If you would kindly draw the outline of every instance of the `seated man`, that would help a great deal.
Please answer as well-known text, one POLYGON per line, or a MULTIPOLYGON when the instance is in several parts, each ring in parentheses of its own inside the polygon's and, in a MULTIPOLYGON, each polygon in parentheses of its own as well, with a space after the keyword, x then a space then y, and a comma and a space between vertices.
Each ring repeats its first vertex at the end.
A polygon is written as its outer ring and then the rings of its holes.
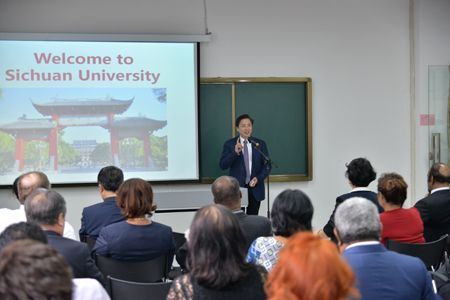
MULTIPOLYGON (((211 190, 214 197, 214 204, 220 204, 230 209, 238 219, 246 239, 246 249, 248 249, 254 240, 259 237, 272 236, 271 221, 267 218, 262 216, 252 215, 248 215, 242 211, 241 206, 242 206, 241 201, 242 195, 240 189, 239 182, 234 177, 228 176, 221 176, 214 181, 211 187, 211 190)), ((177 261, 184 270, 185 267, 185 261, 187 253, 187 246, 186 243, 178 249, 176 257, 177 261)))
POLYGON ((263 236, 271 236, 272 234, 271 224, 268 218, 262 216, 248 215, 243 212, 241 208, 241 201, 242 195, 240 189, 239 182, 234 177, 228 176, 221 176, 214 181, 211 188, 214 198, 214 203, 223 205, 232 210, 237 217, 246 238, 246 247, 247 249, 256 238, 263 236))
MULTIPOLYGON (((8 226, 0 235, 0 251, 7 246, 15 241, 24 240, 32 240, 40 242, 44 244, 48 244, 47 236, 40 226, 34 223, 24 222, 20 222, 8 226)), ((110 299, 106 291, 97 280, 90 278, 76 278, 72 280, 72 300, 96 299, 97 300, 110 300, 110 299)), ((47 264, 52 262, 44 260, 50 259, 50 257, 40 257, 47 264)), ((70 267, 64 259, 64 268, 70 268, 70 267)), ((31 278, 28 280, 33 280, 35 284, 40 284, 34 280, 37 278, 31 278)), ((51 261, 55 262, 59 259, 54 257, 51 261)), ((50 279, 43 276, 44 280, 48 280, 50 279)), ((56 273, 57 277, 61 275, 60 273, 56 273)), ((32 250, 26 253, 31 253, 35 250, 32 250)), ((55 251, 53 247, 51 251, 55 251)), ((62 258, 60 254, 56 254, 62 258)), ((64 271, 65 270, 60 270, 57 272, 64 271)), ((70 275, 72 278, 72 274, 70 271, 70 275)), ((36 294, 32 295, 36 297, 36 294)))
POLYGON ((84 235, 88 235, 95 239, 97 238, 101 229, 108 225, 125 220, 119 208, 116 203, 116 192, 122 183, 124 178, 122 170, 114 166, 108 166, 101 169, 97 178, 100 195, 103 200, 103 202, 89 206, 83 209, 81 221, 81 227, 79 232, 80 238, 84 235))
POLYGON ((65 223, 66 205, 64 198, 58 193, 54 191, 39 188, 33 191, 27 198, 25 202, 25 210, 28 221, 37 223, 46 232, 49 244, 54 247, 57 251, 63 255, 72 268, 74 278, 92 278, 97 279, 100 283, 104 284, 104 280, 103 276, 95 264, 91 256, 86 244, 80 242, 65 238, 62 235, 65 223))
MULTIPOLYGON (((50 183, 45 173, 37 171, 32 171, 21 175, 14 180, 13 187, 13 192, 20 204, 19 208, 15 210, 5 209, 0 210, 0 233, 7 227, 12 224, 26 221, 26 217, 25 213, 24 204, 26 198, 34 189, 41 188, 50 189, 50 183)), ((73 227, 66 221, 64 228, 63 236, 71 239, 76 240, 76 239, 73 227)))
POLYGON ((351 198, 342 203, 336 210, 335 219, 335 232, 341 252, 356 274, 358 288, 361 294, 361 299, 410 300, 441 299, 434 293, 430 276, 425 267, 424 263, 418 258, 401 254, 388 250, 380 243, 381 225, 378 211, 376 206, 368 200, 363 198, 351 198))
POLYGON ((428 179, 427 177, 428 185, 429 195, 417 202, 414 206, 419 210, 424 226, 424 236, 426 241, 429 242, 439 239, 443 234, 450 234, 450 191, 449 187, 450 177, 450 170, 448 166, 442 163, 435 163, 430 169, 428 173, 428 179))

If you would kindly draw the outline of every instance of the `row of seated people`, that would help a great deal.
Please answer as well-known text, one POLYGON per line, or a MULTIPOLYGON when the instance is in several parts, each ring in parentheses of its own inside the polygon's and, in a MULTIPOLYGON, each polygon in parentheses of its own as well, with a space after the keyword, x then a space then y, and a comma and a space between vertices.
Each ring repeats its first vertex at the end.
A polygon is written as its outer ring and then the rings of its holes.
MULTIPOLYGON (((99 189, 104 199, 113 198, 115 201, 106 201, 101 204, 114 202, 116 208, 124 217, 110 225, 100 226, 98 239, 94 248, 94 252, 120 259, 131 260, 141 260, 153 258, 163 253, 173 254, 174 249, 170 227, 151 221, 147 216, 154 210, 151 186, 142 179, 133 179, 123 182, 123 175, 117 167, 105 167, 99 174, 99 189), (108 169, 119 173, 119 186, 117 190, 104 188, 108 183, 102 183, 101 174, 108 169), (150 245, 162 237, 167 237, 167 243, 155 243, 161 245, 150 245), (145 228, 157 228, 156 231, 145 230, 145 228), (144 244, 142 238, 148 238, 144 244), (154 251, 161 248, 162 252, 154 251)), ((247 216, 240 211, 240 195, 239 186, 229 177, 220 177, 212 186, 215 202, 224 204, 232 210, 244 231, 245 240, 244 249, 254 240, 247 255, 247 261, 262 265, 267 271, 271 271, 277 260, 279 250, 285 245, 287 239, 299 231, 311 231, 312 207, 311 201, 305 194, 299 191, 286 191, 279 195, 273 205, 272 214, 274 233, 274 238, 263 238, 271 233, 257 232, 261 228, 265 228, 264 224, 270 224, 266 218, 255 216, 247 216), (229 193, 234 191, 234 196, 230 197, 229 193), (245 223, 261 226, 244 225, 245 223)), ((59 241, 64 227, 65 203, 61 196, 55 192, 44 190, 36 190, 30 194, 25 204, 25 209, 28 219, 38 222, 47 232, 48 236, 57 236, 59 241), (48 218, 43 218, 42 213, 43 208, 49 209, 49 203, 56 218, 49 224, 48 218), (37 217, 32 214, 37 211, 37 217), (58 211, 58 206, 63 208, 58 211)), ((400 176, 390 176, 395 174, 388 174, 379 179, 387 178, 388 186, 405 186, 390 183, 403 180, 400 176)), ((87 225, 89 207, 83 210, 83 224, 87 225)), ((32 172, 21 177, 19 182, 26 179, 31 175, 39 174, 39 172, 32 172)), ((76 269, 80 261, 75 261, 71 268, 76 269)), ((104 213, 103 218, 112 214, 104 213)), ((379 194, 382 193, 379 183, 379 194)), ((101 219, 101 215, 93 220, 101 219)), ((108 175, 107 180, 114 176, 108 175)), ((404 196, 406 200, 406 187, 404 196)))
MULTIPOLYGON (((351 198, 339 206, 335 214, 336 234, 342 256, 334 243, 315 234, 306 228, 288 237, 279 253, 279 259, 269 273, 263 267, 250 263, 246 259, 247 252, 244 232, 240 223, 231 210, 222 205, 214 204, 201 208, 195 215, 187 235, 188 252, 186 261, 189 273, 174 279, 166 299, 305 299, 440 299, 433 291, 430 277, 423 263, 419 259, 386 250, 379 242, 381 225, 377 208, 367 200, 362 198, 351 198)), ((105 292, 87 296, 83 288, 72 290, 73 285, 70 268, 63 256, 48 246, 27 240, 15 242, 8 241, 0 252, 0 299, 109 299, 105 292), (84 298, 76 298, 77 293, 84 294, 84 298)), ((13 225, 0 235, 0 246, 6 234, 13 225)), ((278 197, 274 202, 285 201, 278 197)), ((293 193, 293 197, 304 194, 293 193)), ((42 232, 43 239, 48 237, 42 232)), ((37 225, 37 231, 41 230, 37 225)))
POLYGON ((319 232, 322 236, 327 237, 336 242, 334 231, 334 215, 338 206, 348 199, 354 197, 362 197, 372 202, 377 206, 382 224, 381 240, 385 245, 388 240, 393 240, 408 243, 418 243, 431 242, 439 239, 442 235, 450 233, 450 191, 449 187, 450 177, 450 171, 448 166, 442 163, 436 163, 430 169, 427 177, 428 195, 415 203, 414 207, 408 208, 402 208, 407 198, 407 184, 402 176, 396 173, 385 173, 378 178, 377 193, 370 191, 367 186, 376 178, 376 173, 369 161, 364 158, 356 158, 346 165, 347 169, 345 173, 351 187, 351 191, 337 197, 335 207, 326 225, 319 232))

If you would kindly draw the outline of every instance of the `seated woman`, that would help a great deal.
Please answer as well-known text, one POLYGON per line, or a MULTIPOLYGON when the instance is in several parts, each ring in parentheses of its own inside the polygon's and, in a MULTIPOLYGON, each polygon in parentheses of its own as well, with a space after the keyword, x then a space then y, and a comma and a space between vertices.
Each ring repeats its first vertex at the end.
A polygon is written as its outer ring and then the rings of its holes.
POLYGON ((313 206, 308 196, 299 190, 295 190, 287 189, 278 195, 275 199, 272 207, 271 218, 274 235, 273 237, 259 237, 250 246, 247 257, 247 261, 253 264, 260 265, 270 272, 278 260, 278 253, 283 247, 287 239, 292 235, 300 231, 311 231, 312 227, 311 223, 313 214, 313 206))
POLYGON ((335 244, 316 235, 304 232, 306 233, 299 233, 290 238, 281 252, 279 261, 269 276, 266 286, 267 295, 270 300, 300 299, 305 300, 335 300, 356 299, 359 294, 355 286, 355 276, 350 268, 340 255, 338 250, 335 244))
POLYGON ((165 254, 169 259, 169 266, 172 264, 175 247, 172 235, 172 229, 168 226, 152 221, 150 217, 156 208, 153 204, 153 193, 151 185, 142 179, 135 178, 127 180, 122 184, 117 192, 116 200, 126 220, 109 225, 103 228, 100 232, 93 250, 96 254, 113 258, 118 260, 137 261, 141 261, 153 259, 165 254))
POLYGON ((210 205, 200 209, 195 215, 187 236, 187 245, 188 249, 187 264, 189 273, 181 276, 174 280, 167 297, 168 300, 182 299, 186 300, 191 299, 240 299, 253 300, 266 299, 263 284, 264 270, 262 274, 256 267, 245 262, 246 249, 245 244, 245 238, 237 218, 230 210, 221 205, 210 205))
POLYGON ((350 192, 341 195, 337 197, 334 209, 326 225, 318 233, 325 238, 329 237, 332 241, 337 242, 334 232, 334 215, 338 206, 346 200, 355 197, 361 197, 367 199, 376 205, 380 214, 383 210, 382 208, 378 203, 377 198, 377 194, 368 189, 369 184, 376 178, 376 173, 371 164, 366 158, 356 158, 346 165, 347 171, 346 169, 345 175, 351 188, 350 192))
POLYGON ((408 186, 402 177, 396 173, 386 173, 381 176, 378 181, 378 200, 380 204, 384 209, 384 212, 380 214, 380 220, 382 224, 381 243, 386 244, 387 240, 394 240, 407 243, 424 243, 425 241, 423 234, 424 228, 422 220, 419 212, 415 207, 404 209, 402 207, 407 197, 407 188, 408 186))

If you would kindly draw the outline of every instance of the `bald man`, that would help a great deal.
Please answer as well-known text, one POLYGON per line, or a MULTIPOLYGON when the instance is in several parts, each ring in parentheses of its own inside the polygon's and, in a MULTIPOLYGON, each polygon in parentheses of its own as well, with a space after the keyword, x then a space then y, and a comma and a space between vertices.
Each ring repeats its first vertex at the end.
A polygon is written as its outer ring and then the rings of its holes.
MULTIPOLYGON (((23 174, 16 179, 13 184, 13 191, 20 205, 18 209, 13 210, 9 209, 2 209, 0 212, 0 234, 7 227, 12 224, 20 222, 25 222, 26 220, 24 205, 25 200, 31 193, 34 189, 41 188, 50 189, 50 183, 48 178, 46 174, 42 172, 38 171, 32 171, 23 174)), ((76 240, 75 232, 72 226, 67 222, 65 222, 64 232, 63 236, 71 239, 76 240)))
POLYGON ((449 187, 450 177, 450 171, 448 165, 441 163, 435 163, 430 169, 428 173, 428 189, 429 193, 428 196, 422 199, 415 204, 415 206, 420 212, 424 225, 424 236, 427 242, 430 242, 438 239, 444 234, 450 234, 450 191, 449 187))

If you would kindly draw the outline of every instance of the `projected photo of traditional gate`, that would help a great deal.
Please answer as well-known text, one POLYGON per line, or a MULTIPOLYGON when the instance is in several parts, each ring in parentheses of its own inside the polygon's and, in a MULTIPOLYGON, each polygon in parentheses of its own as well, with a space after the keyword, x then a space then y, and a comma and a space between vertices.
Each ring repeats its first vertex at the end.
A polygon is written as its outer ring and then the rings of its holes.
POLYGON ((82 173, 89 169, 96 170, 103 166, 113 164, 129 171, 162 171, 168 169, 167 146, 166 88, 156 89, 136 89, 136 94, 126 98, 113 96, 114 90, 110 91, 108 96, 100 97, 73 98, 56 96, 41 99, 45 92, 40 95, 28 94, 28 99, 24 102, 24 90, 3 89, 3 96, 14 97, 15 93, 22 100, 15 103, 22 108, 11 109, 9 118, 10 122, 4 123, 4 119, 0 121, 0 151, 3 157, 0 163, 0 172, 4 174, 22 172, 28 170, 41 170, 53 172, 82 173))

